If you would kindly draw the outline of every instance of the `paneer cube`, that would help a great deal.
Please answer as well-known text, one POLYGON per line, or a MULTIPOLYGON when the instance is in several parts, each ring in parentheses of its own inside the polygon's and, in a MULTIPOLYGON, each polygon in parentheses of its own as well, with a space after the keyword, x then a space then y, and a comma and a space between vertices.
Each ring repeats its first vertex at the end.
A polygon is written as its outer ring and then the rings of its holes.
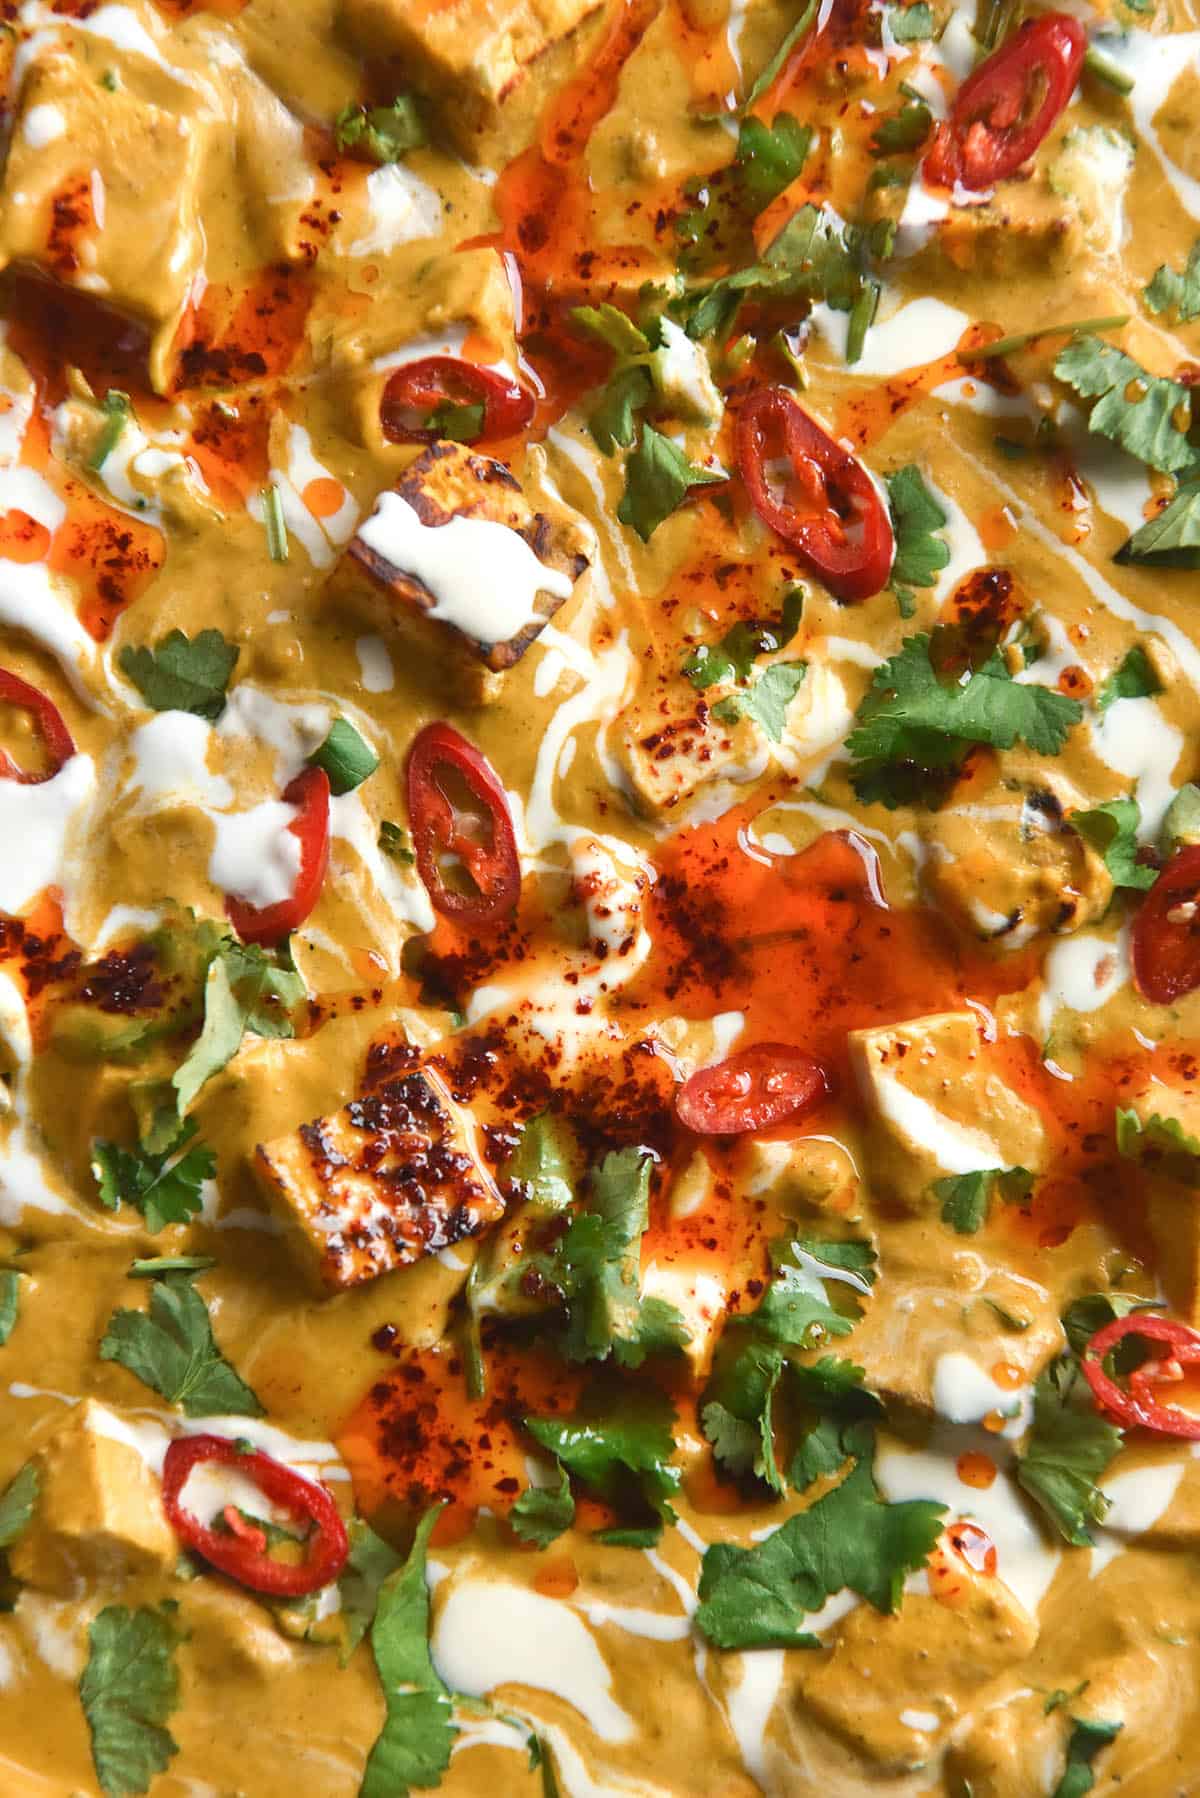
POLYGON ((396 56, 411 81, 440 105, 440 123, 461 144, 468 145, 499 122, 502 105, 520 84, 529 65, 571 33, 600 6, 601 0, 438 0, 343 0, 343 15, 353 37, 373 57, 396 56))
POLYGON ((34 1456, 40 1482, 33 1520, 8 1553, 13 1572, 22 1583, 65 1598, 79 1595, 84 1589, 117 1584, 126 1578, 169 1570, 179 1548, 163 1510, 159 1484, 128 1437, 127 1429, 112 1411, 90 1399, 76 1404, 63 1425, 34 1456))
POLYGON ((268 1198, 291 1232, 295 1246, 316 1282, 327 1291, 341 1291, 435 1253, 485 1228, 503 1215, 504 1201, 477 1153, 473 1120, 455 1103, 435 1073, 413 1069, 379 1082, 339 1111, 256 1148, 256 1172, 268 1198))
POLYGON ((1036 1622, 997 1574, 977 1571, 953 1546, 953 1524, 931 1560, 930 1585, 936 1596, 909 1593, 899 1611, 888 1617, 861 1603, 841 1624, 832 1653, 804 1684, 805 1710, 858 1751, 875 1770, 898 1774, 921 1766, 940 1748, 953 1726, 974 1708, 987 1684, 1032 1652, 1039 1636, 1036 1622))
POLYGON ((205 257, 199 203, 202 167, 214 116, 204 112, 188 89, 171 83, 179 99, 169 107, 142 95, 127 81, 111 92, 87 61, 82 43, 79 58, 59 50, 34 58, 21 85, 0 192, 0 264, 28 263, 65 285, 83 290, 146 327, 152 335, 151 361, 157 380, 205 257))
POLYGON ((650 818, 674 812, 704 789, 720 781, 743 782, 763 773, 769 755, 754 721, 744 717, 730 723, 714 718, 711 700, 692 692, 689 703, 682 709, 673 707, 668 699, 635 700, 621 716, 613 741, 635 808, 650 818))
POLYGON ((392 490, 385 491, 336 566, 328 589, 335 600, 370 615, 420 666, 467 703, 487 702, 499 695, 498 677, 513 667, 576 588, 595 552, 592 528, 567 508, 546 499, 547 511, 535 506, 507 467, 455 443, 442 441, 429 446, 392 490))
POLYGON ((854 1031, 849 1036, 851 1059, 874 1126, 877 1148, 870 1177, 892 1196, 922 1210, 937 1205, 932 1184, 945 1176, 1018 1168, 1037 1172, 1045 1154, 1045 1128, 1039 1112, 1003 1081, 991 1065, 977 1015, 968 1010, 923 1016, 901 1024, 854 1031))

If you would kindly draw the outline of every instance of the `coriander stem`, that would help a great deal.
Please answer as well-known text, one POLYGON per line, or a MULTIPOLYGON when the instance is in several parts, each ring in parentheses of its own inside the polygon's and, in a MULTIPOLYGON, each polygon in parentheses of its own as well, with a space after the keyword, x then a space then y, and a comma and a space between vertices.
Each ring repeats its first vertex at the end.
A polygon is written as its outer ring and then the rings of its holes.
POLYGON ((1128 95, 1134 87, 1134 78, 1130 75, 1095 45, 1090 45, 1084 59, 1084 67, 1094 76, 1122 96, 1128 95))
POLYGON ((1074 336, 1119 328, 1128 323, 1131 315, 1127 314, 1048 326, 1034 331, 1006 336, 989 343, 959 351, 956 359, 966 365, 979 360, 1000 357, 1039 341, 1046 337, 1062 335, 1074 336))

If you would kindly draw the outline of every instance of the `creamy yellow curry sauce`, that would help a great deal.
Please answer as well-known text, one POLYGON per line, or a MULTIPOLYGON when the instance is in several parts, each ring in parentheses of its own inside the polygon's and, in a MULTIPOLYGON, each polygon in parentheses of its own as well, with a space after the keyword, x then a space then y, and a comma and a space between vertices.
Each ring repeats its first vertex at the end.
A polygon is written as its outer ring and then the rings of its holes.
POLYGON ((1200 1336, 1200 799, 1198 759, 1200 472, 1200 17, 1192 0, 1073 0, 1047 13, 1008 0, 46 0, 1 5, 0 703, 0 1792, 25 1795, 607 1794, 1169 1798, 1200 1790, 1200 1336))

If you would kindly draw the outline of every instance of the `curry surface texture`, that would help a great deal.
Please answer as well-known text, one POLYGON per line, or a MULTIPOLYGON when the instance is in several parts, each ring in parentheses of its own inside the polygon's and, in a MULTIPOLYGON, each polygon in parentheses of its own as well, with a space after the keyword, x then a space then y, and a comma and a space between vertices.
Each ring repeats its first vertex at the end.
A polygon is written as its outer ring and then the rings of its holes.
POLYGON ((916 0, 9 0, 0 6, 5 145, 0 197, 0 1792, 317 1798, 391 1793, 969 1798, 1200 1793, 1200 1478, 1188 1390, 1200 1344, 1200 790, 1200 420, 1200 15, 1194 0, 1065 0, 1069 13, 916 0))

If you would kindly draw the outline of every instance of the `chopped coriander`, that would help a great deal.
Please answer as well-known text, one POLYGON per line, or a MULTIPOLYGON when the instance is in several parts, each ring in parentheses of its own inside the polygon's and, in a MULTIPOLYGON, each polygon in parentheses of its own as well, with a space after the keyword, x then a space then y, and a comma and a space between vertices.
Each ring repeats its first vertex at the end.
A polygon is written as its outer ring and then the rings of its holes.
POLYGON ((25 1531, 32 1519, 39 1494, 40 1479, 35 1462, 29 1461, 21 1467, 0 1496, 0 1551, 11 1547, 25 1531))
POLYGON ((818 0, 805 0, 799 15, 752 85, 743 104, 743 111, 748 112, 762 95, 770 88, 783 69, 789 57, 812 26, 817 16, 818 0))
POLYGON ((649 404, 653 394, 653 383, 648 367, 636 363, 617 370, 603 389, 599 403, 589 415, 588 428, 597 446, 605 455, 612 455, 618 447, 630 448, 637 438, 638 414, 649 404))
POLYGON ((1174 310, 1179 323, 1186 323, 1200 315, 1200 238, 1191 249, 1182 272, 1178 272, 1165 265, 1160 266, 1143 292, 1146 305, 1155 315, 1174 310))
POLYGON ((813 134, 811 127, 802 125, 789 113, 778 113, 770 126, 755 118, 744 118, 740 128, 736 160, 741 190, 751 211, 756 215, 762 211, 798 177, 808 156, 813 134))
POLYGON ((88 470, 98 472, 117 445, 131 416, 131 404, 129 395, 116 389, 108 389, 100 406, 104 421, 87 464, 88 470))
POLYGON ((985 1296, 985 1302, 1005 1329, 1018 1333, 1023 1333, 1031 1327, 1032 1321, 1030 1317, 1014 1313, 994 1300, 985 1296))
POLYGON ((1168 807, 1161 826, 1160 843, 1165 854, 1170 855, 1178 848, 1200 844, 1200 787, 1193 783, 1187 783, 1177 791, 1168 807))
POLYGON ((1018 1166, 1009 1169, 999 1168, 948 1176, 934 1182, 932 1191, 942 1204, 941 1219, 960 1234, 977 1233, 986 1221, 991 1198, 997 1191, 1006 1202, 1021 1202, 1029 1196, 1035 1178, 1027 1169, 1018 1166))
POLYGON ((1018 1485, 1039 1505, 1067 1542, 1074 1546, 1089 1546, 1094 1542, 1091 1526, 1103 1521, 1111 1502, 1096 1484, 1122 1445, 1122 1432, 1104 1420, 1073 1382, 1069 1391, 1059 1390, 1063 1373, 1074 1371, 1073 1357, 1068 1357, 1040 1376, 1035 1384, 1033 1424, 1017 1466, 1018 1485))
POLYGON ((956 776, 969 743, 984 743, 1004 750, 1021 740, 1040 755, 1057 754, 1083 711, 1078 702, 1042 685, 1015 683, 1001 654, 997 650, 982 667, 948 683, 940 679, 930 660, 928 634, 907 638, 898 654, 876 669, 872 686, 858 710, 857 725, 846 744, 860 766, 851 779, 860 798, 893 807, 934 795, 956 776))
POLYGON ((1187 436, 1191 421, 1191 389, 1178 381, 1152 375, 1122 351, 1092 336, 1078 336, 1059 353, 1054 366, 1055 375, 1083 398, 1095 400, 1089 416, 1089 430, 1114 441, 1134 457, 1163 472, 1176 472, 1191 466, 1197 455, 1187 436))
POLYGON ((403 827, 389 820, 383 820, 380 825, 378 837, 378 846, 381 852, 402 866, 414 866, 416 860, 409 834, 403 827))
MULTIPOLYGON (((659 1538, 664 1523, 676 1520, 670 1501, 680 1485, 681 1473, 670 1464, 675 1446, 673 1434, 675 1412, 668 1398, 657 1387, 603 1382, 586 1389, 577 1412, 569 1417, 526 1417, 525 1427, 543 1449, 556 1457, 561 1468, 631 1521, 597 1533, 599 1540, 618 1546, 648 1546, 659 1538)), ((559 1500, 559 1511, 565 1515, 566 1500, 559 1500)))
POLYGON ((1200 569, 1200 471, 1194 466, 1186 471, 1180 488, 1165 508, 1136 531, 1117 552, 1114 559, 1119 563, 1166 568, 1200 569))
POLYGON ((180 1405, 188 1416, 231 1415, 262 1416, 264 1410, 253 1391, 242 1381, 216 1344, 206 1304, 186 1274, 173 1274, 153 1281, 148 1312, 120 1308, 112 1315, 99 1349, 100 1359, 120 1363, 171 1403, 180 1405))
POLYGON ((127 646, 120 651, 119 666, 151 709, 158 711, 178 710, 215 721, 224 709, 228 684, 241 650, 214 628, 207 628, 190 640, 182 630, 172 630, 152 648, 127 646))
POLYGON ((1128 323, 1130 315, 1126 314, 1043 327, 1033 331, 1006 336, 958 351, 956 360, 968 365, 977 361, 1004 356, 1039 342, 1048 337, 1068 335, 1075 339, 1085 338, 1094 333, 1123 326, 1128 323))
POLYGON ((410 151, 426 145, 428 138, 417 102, 412 95, 403 94, 386 106, 348 105, 338 116, 333 127, 338 151, 354 154, 381 164, 397 162, 410 151))
POLYGON ((932 126, 932 112, 922 98, 907 99, 898 112, 883 117, 876 127, 871 140, 872 155, 884 156, 916 150, 923 144, 932 126))
POLYGON ((354 790, 379 768, 379 757, 358 732, 344 717, 338 717, 333 722, 325 740, 308 758, 311 765, 322 768, 328 776, 332 793, 338 797, 354 790))
POLYGON ((340 1658, 344 1667, 374 1621, 381 1589, 385 1580, 403 1564, 403 1557, 361 1519, 356 1517, 348 1522, 349 1553, 338 1586, 344 1630, 340 1658))
POLYGON ((1111 1744, 1124 1726, 1122 1721, 1094 1721, 1071 1716, 1072 1731, 1068 1742, 1065 1768, 1051 1798, 1082 1798, 1094 1788, 1095 1778, 1093 1763, 1100 1751, 1111 1744))
POLYGON ((96 1139, 92 1144, 91 1167, 104 1208, 117 1211, 123 1201, 140 1211, 151 1234, 157 1234, 170 1225, 186 1223, 201 1210, 201 1188, 216 1172, 216 1157, 206 1144, 192 1143, 197 1126, 189 1119, 160 1153, 148 1153, 142 1149, 127 1149, 111 1141, 96 1139))
POLYGON ((847 366, 852 366, 860 360, 863 352, 867 332, 874 321, 882 289, 880 281, 865 277, 850 309, 845 350, 845 359, 847 366))
POLYGON ((1097 694, 1095 702, 1097 709, 1103 712, 1117 699, 1149 697, 1162 692, 1162 685, 1145 651, 1138 645, 1134 645, 1127 653, 1118 667, 1102 684, 1097 694))
POLYGON ((17 1270, 10 1269, 0 1269, 0 1346, 7 1343, 18 1320, 20 1293, 20 1276, 17 1270))
POLYGON ((262 504, 270 559, 277 563, 286 563, 289 557, 289 546, 287 528, 284 516, 281 492, 276 483, 270 483, 261 490, 260 498, 262 504))
POLYGON ((442 1507, 432 1506, 420 1520, 408 1559, 385 1577, 381 1585, 370 1633, 372 1648, 386 1706, 385 1722, 368 1758, 358 1798, 397 1798, 414 1785, 422 1788, 436 1786, 449 1763, 457 1728, 453 1720, 450 1694, 432 1664, 428 1643, 430 1605, 425 1572, 429 1539, 442 1507))
POLYGON ((911 4, 892 4, 887 7, 886 14, 887 23, 893 39, 896 43, 909 43, 930 40, 935 34, 935 21, 932 7, 924 0, 916 0, 911 4))
POLYGON ((916 598, 910 589, 932 587, 950 559, 950 550, 944 538, 938 534, 948 525, 948 516, 933 495, 916 464, 908 464, 885 478, 896 547, 890 579, 903 618, 912 616, 916 609, 916 598))
POLYGON ((533 1116, 524 1127, 519 1142, 501 1170, 502 1181, 519 1189, 526 1205, 539 1215, 550 1216, 566 1212, 574 1202, 577 1150, 570 1128, 552 1112, 546 1111, 533 1116))
POLYGON ((1176 1118, 1155 1113, 1143 1119, 1134 1109, 1118 1107, 1115 1113, 1115 1132, 1118 1151, 1125 1158, 1137 1161, 1189 1188, 1200 1186, 1200 1140, 1186 1129, 1176 1118))
POLYGON ((483 432, 486 408, 482 403, 459 403, 445 401, 430 412, 426 418, 424 428, 433 432, 441 439, 469 444, 475 442, 483 432))
POLYGON ((1139 860, 1140 809, 1135 798, 1125 798, 1107 802, 1087 810, 1071 812, 1068 822, 1101 855, 1115 887, 1147 891, 1157 879, 1157 869, 1139 860))
POLYGON ((713 716, 725 723, 735 724, 743 717, 748 717, 760 727, 771 741, 782 742, 786 724, 788 707, 798 692, 807 671, 807 663, 803 661, 776 662, 760 672, 749 687, 729 695, 713 707, 713 716))
POLYGON ((832 1595, 848 1587, 885 1615, 898 1607, 906 1574, 922 1566, 940 1534, 945 1506, 922 1499, 889 1505, 880 1498, 873 1472, 874 1447, 872 1426, 866 1421, 853 1424, 844 1433, 845 1457, 853 1462, 844 1480, 813 1505, 788 1520, 762 1542, 748 1550, 724 1543, 710 1547, 704 1555, 695 1623, 703 1636, 719 1648, 817 1647, 820 1639, 802 1627, 805 1618, 819 1611, 832 1595))
POLYGON ((179 1747, 164 1725, 179 1702, 179 1680, 174 1657, 179 1631, 170 1609, 111 1605, 102 1609, 89 1628, 89 1657, 78 1688, 90 1732, 93 1758, 100 1787, 111 1798, 145 1793, 155 1775, 164 1771, 179 1747))
POLYGON ((548 1487, 527 1486, 513 1506, 509 1519, 515 1534, 522 1540, 545 1549, 574 1523, 575 1507, 566 1470, 559 1464, 557 1485, 548 1487))
POLYGON ((796 585, 784 591, 779 620, 757 621, 739 620, 727 630, 716 646, 704 645, 691 653, 684 664, 683 671, 696 690, 704 690, 713 685, 733 680, 744 682, 750 680, 757 656, 775 652, 785 647, 795 635, 802 619, 806 593, 804 587, 796 585))
POLYGON ((1062 1323, 1070 1347, 1076 1356, 1081 1356, 1091 1338, 1102 1328, 1115 1319, 1124 1317, 1143 1310, 1161 1309, 1160 1301, 1112 1292, 1086 1294, 1073 1301, 1062 1315, 1062 1323))
POLYGON ((672 440, 644 424, 638 446, 625 460, 625 492, 617 510, 618 520, 636 531, 646 543, 657 529, 684 501, 693 488, 727 481, 725 472, 692 464, 682 449, 672 440))
POLYGON ((572 309, 569 315, 572 323, 596 337, 623 359, 649 354, 652 347, 648 338, 625 312, 610 303, 606 302, 599 306, 579 306, 572 309))

